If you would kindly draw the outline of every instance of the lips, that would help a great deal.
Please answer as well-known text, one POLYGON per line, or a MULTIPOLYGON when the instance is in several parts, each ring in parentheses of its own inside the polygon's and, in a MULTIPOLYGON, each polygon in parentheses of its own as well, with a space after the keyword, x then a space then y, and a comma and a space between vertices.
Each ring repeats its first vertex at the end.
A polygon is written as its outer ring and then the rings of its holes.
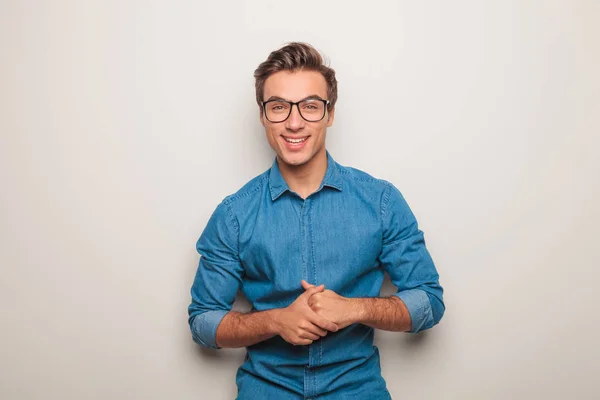
POLYGON ((282 138, 284 142, 287 149, 292 151, 296 151, 301 149, 304 147, 308 140, 310 136, 297 137, 283 136, 282 134, 282 138))
POLYGON ((294 144, 298 144, 302 143, 308 139, 308 135, 307 137, 295 138, 287 137, 283 136, 284 140, 289 143, 294 144))

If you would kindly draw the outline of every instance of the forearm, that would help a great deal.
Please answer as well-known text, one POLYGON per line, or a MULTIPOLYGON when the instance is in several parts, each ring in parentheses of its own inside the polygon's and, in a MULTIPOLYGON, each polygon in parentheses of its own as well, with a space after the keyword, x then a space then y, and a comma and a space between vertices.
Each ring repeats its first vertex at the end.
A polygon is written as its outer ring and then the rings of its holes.
POLYGON ((225 315, 222 320, 217 329, 216 336, 217 347, 228 348, 246 347, 268 339, 276 335, 275 325, 273 319, 277 311, 277 309, 258 312, 243 313, 232 311, 225 315))
POLYGON ((399 331, 401 332, 410 331, 411 327, 411 319, 409 311, 403 301, 396 296, 392 296, 388 298, 351 298, 351 306, 354 311, 354 323, 360 323, 375 328, 390 331, 399 331))

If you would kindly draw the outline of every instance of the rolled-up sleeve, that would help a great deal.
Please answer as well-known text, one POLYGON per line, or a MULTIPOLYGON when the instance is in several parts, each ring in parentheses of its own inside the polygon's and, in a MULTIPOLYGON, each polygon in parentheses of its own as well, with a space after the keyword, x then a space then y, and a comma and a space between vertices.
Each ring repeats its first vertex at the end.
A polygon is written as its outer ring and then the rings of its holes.
POLYGON ((196 248, 201 257, 191 290, 191 303, 188 308, 188 321, 194 341, 205 347, 217 349, 216 338, 217 329, 222 319, 231 309, 243 277, 243 268, 239 259, 238 246, 239 227, 226 198, 215 210, 196 244, 196 248))
POLYGON ((411 332, 417 332, 431 328, 440 321, 445 311, 445 307, 443 299, 443 289, 439 283, 439 276, 430 254, 426 247, 423 233, 419 228, 414 215, 399 190, 389 182, 382 196, 381 210, 383 237, 382 249, 379 259, 382 266, 389 275, 392 282, 398 289, 395 295, 405 303, 411 318, 411 332))

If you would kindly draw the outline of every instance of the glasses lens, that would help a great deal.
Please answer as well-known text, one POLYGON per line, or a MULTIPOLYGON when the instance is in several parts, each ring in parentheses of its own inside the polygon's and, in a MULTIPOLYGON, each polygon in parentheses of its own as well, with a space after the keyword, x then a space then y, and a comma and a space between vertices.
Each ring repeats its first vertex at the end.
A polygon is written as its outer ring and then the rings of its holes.
POLYGON ((308 121, 317 121, 321 120, 324 116, 325 110, 325 106, 323 101, 319 100, 306 100, 299 103, 299 109, 302 117, 308 121))
POLYGON ((265 108, 266 115, 268 120, 272 122, 280 122, 286 119, 290 113, 290 104, 286 102, 272 101, 266 103, 265 108))

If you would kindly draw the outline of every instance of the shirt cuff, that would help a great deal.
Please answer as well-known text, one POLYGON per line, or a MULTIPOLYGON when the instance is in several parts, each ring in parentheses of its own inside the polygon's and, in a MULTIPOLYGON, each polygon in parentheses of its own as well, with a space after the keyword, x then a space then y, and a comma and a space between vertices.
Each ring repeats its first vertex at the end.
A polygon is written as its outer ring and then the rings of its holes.
POLYGON ((203 346, 215 349, 221 348, 216 345, 216 333, 218 326, 223 318, 229 311, 221 310, 215 310, 213 311, 208 311, 198 315, 196 317, 192 323, 192 337, 195 342, 203 346))
POLYGON ((408 332, 415 333, 430 328, 434 325, 433 313, 432 310, 428 295, 425 291, 418 289, 411 289, 396 293, 396 296, 404 302, 408 310, 411 317, 411 330, 408 332))

